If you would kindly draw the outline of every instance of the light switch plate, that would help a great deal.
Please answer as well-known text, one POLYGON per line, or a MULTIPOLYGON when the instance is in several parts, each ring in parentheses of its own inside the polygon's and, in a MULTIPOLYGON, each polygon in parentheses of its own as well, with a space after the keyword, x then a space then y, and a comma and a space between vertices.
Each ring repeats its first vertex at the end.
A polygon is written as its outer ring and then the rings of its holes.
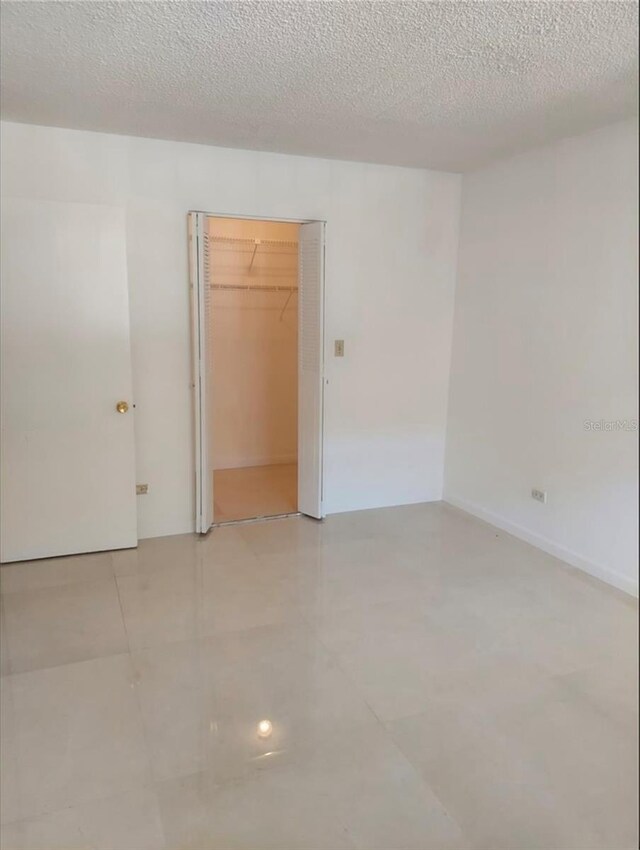
POLYGON ((334 357, 344 357, 344 340, 334 340, 334 357))

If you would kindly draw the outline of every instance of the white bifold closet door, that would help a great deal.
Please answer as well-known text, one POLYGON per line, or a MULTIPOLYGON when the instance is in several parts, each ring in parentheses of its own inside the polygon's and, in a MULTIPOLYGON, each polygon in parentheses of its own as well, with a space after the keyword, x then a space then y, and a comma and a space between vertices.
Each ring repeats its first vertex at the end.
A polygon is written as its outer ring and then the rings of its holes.
POLYGON ((195 400, 196 532, 206 534, 213 523, 214 500, 213 435, 213 363, 210 262, 210 249, 207 214, 202 213, 190 213, 188 217, 189 239, 189 255, 193 337, 193 383, 195 400))
POLYGON ((299 354, 298 371, 298 509, 302 513, 320 520, 323 515, 322 493, 323 443, 324 336, 324 222, 312 222, 300 225, 299 234, 298 308, 299 312, 298 345, 299 354))
MULTIPOLYGON (((299 226, 298 426, 298 511, 319 520, 323 515, 322 495, 324 318, 324 222, 313 222, 299 226)), ((224 364, 214 364, 212 358, 212 327, 210 276, 210 251, 207 214, 189 213, 190 276, 192 299, 193 347, 193 383, 195 403, 196 531, 205 534, 214 521, 213 462, 213 368, 224 368, 224 364)))
POLYGON ((1 514, 2 562, 137 546, 134 438, 124 209, 109 206, 14 199, 2 200, 2 324, 1 423, 2 457, 1 514), (120 402, 129 407, 123 414, 116 411, 120 402))

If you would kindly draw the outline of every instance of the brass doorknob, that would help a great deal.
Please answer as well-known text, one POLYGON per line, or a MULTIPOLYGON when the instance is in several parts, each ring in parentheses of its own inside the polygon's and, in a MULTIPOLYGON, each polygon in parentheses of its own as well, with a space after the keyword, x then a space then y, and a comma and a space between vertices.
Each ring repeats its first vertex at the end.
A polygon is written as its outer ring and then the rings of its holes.
POLYGON ((127 412, 128 412, 129 406, 127 402, 125 401, 119 401, 116 405, 116 409, 118 413, 123 414, 127 412))

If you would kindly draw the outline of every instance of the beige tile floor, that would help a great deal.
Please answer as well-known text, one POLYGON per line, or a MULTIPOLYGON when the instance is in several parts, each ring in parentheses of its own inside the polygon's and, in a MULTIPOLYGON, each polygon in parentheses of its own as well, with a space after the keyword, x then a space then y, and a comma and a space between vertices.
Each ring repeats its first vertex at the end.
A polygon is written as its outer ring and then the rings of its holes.
POLYGON ((0 571, 2 627, 2 850, 307 850, 412 850, 630 850, 637 847, 637 603, 530 547, 441 503, 333 516, 322 523, 295 518, 217 529, 203 540, 190 535, 143 541, 137 550, 4 566, 0 571), (256 725, 265 718, 273 723, 270 737, 259 738, 256 725))
POLYGON ((214 521, 218 523, 293 513, 297 512, 297 464, 278 464, 261 466, 216 470, 214 474, 214 521))

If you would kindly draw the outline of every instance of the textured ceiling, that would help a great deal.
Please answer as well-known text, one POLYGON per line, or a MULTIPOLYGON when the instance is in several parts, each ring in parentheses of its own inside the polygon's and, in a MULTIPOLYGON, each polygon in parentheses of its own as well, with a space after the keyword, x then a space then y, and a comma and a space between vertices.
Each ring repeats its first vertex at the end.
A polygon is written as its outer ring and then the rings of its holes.
POLYGON ((637 3, 625 2, 521 2, 385 2, 297 2, 261 0, 254 2, 17 2, 2 0, 2 116, 11 120, 198 142, 235 147, 463 171, 502 156, 628 116, 637 110, 637 3))

